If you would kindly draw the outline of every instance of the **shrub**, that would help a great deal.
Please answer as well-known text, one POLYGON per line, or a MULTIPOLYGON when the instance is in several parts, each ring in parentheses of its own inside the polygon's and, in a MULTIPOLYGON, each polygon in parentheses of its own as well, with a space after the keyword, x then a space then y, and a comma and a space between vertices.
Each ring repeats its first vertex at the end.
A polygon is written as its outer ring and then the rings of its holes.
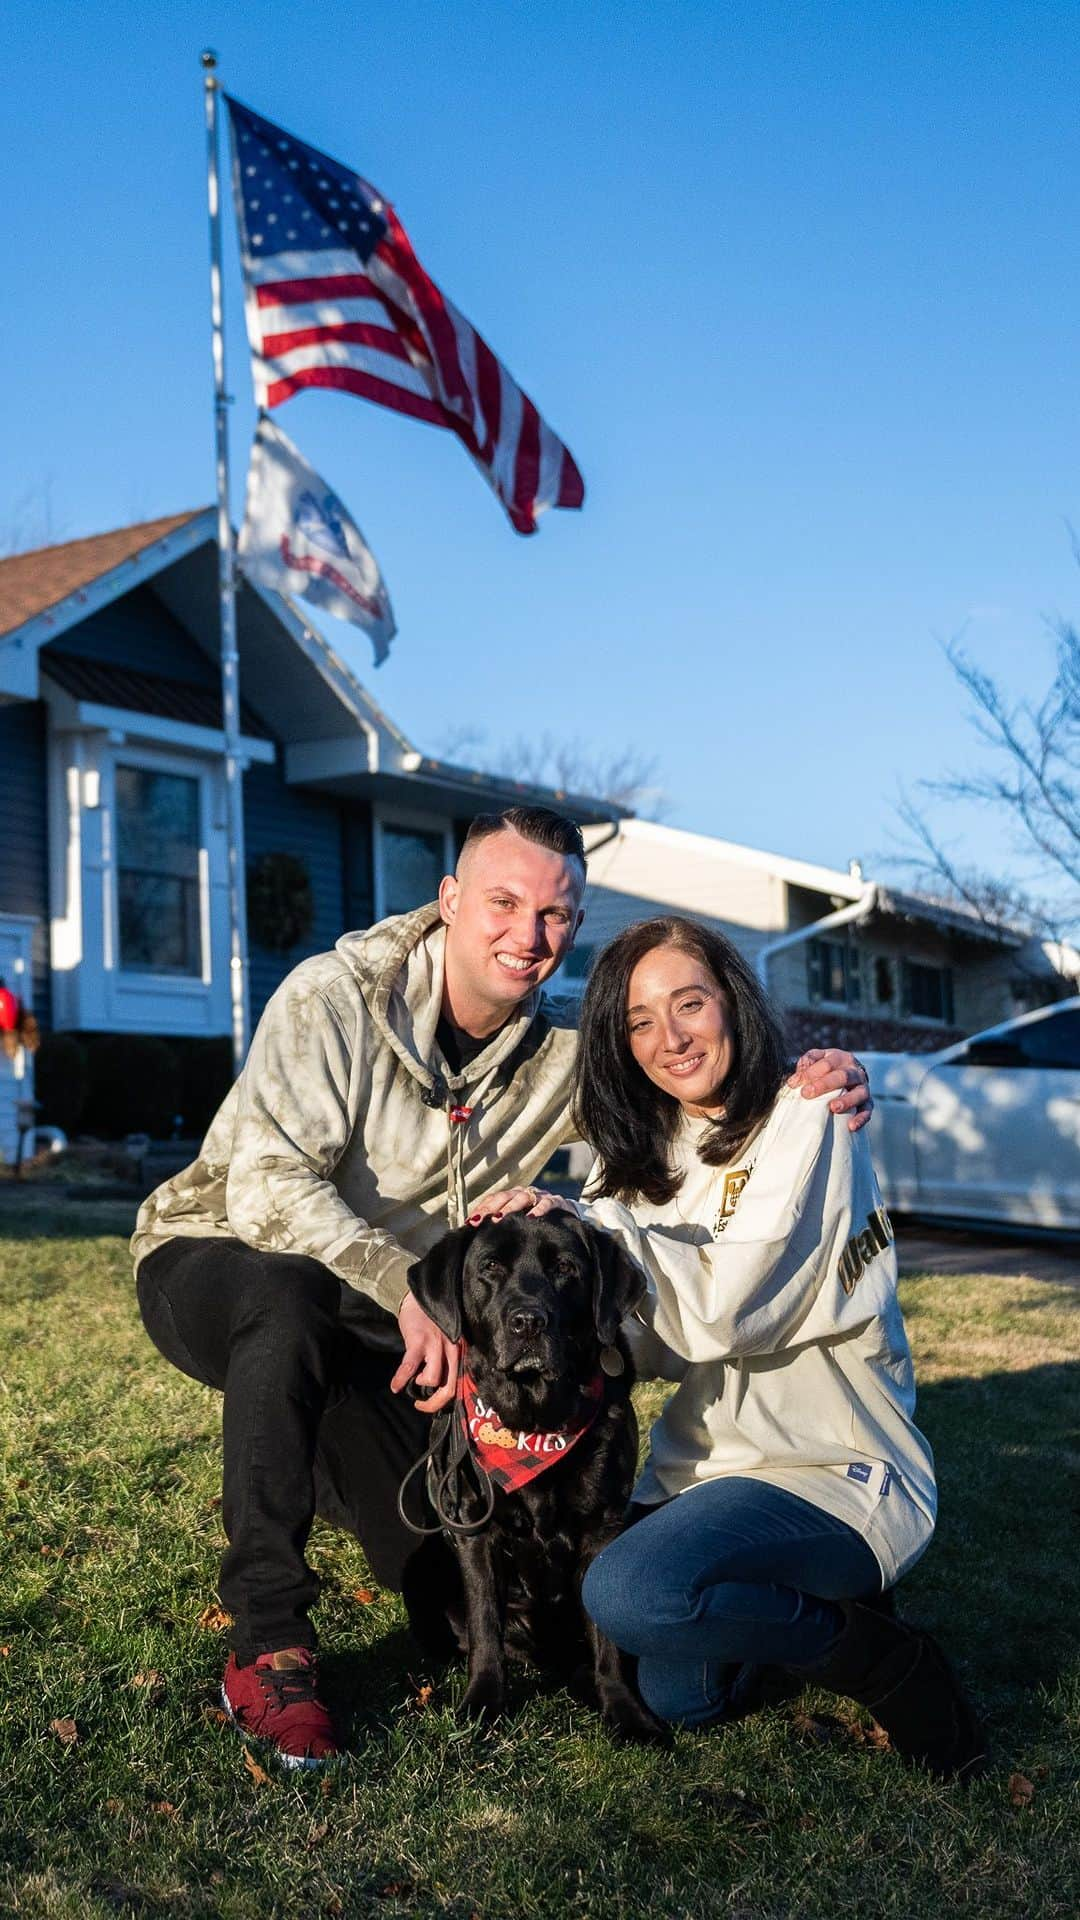
POLYGON ((178 1110, 182 1114, 184 1136, 201 1138, 232 1083, 232 1044, 229 1035, 193 1037, 174 1042, 174 1049, 179 1057, 181 1074, 181 1091, 178 1110))
POLYGON ((84 1112, 88 1088, 88 1064, 85 1046, 71 1034, 61 1032, 44 1034, 34 1061, 34 1080, 39 1122, 60 1127, 69 1137, 78 1130, 84 1112))
POLYGON ((83 1117, 84 1129, 104 1139, 119 1139, 133 1132, 145 1132, 154 1137, 171 1137, 180 1108, 181 1070, 176 1051, 166 1040, 143 1034, 90 1034, 84 1039, 89 1073, 89 1091, 83 1117))

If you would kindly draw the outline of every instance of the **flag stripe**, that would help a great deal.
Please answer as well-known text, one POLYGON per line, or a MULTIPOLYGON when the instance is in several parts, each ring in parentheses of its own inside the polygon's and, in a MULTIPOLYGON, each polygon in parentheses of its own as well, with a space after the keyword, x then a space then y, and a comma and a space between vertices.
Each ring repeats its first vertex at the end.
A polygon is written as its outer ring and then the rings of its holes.
POLYGON ((367 275, 343 273, 339 274, 265 282, 255 288, 258 307, 314 303, 323 299, 377 297, 377 289, 367 275))
POLYGON ((327 325, 311 325, 290 332, 264 335, 262 342, 263 355, 267 359, 277 358, 298 348, 313 346, 334 340, 378 348, 382 352, 395 358, 410 361, 408 350, 398 335, 387 328, 356 322, 344 322, 327 325))
POLYGON ((317 365, 326 365, 368 372, 388 383, 425 398, 437 398, 420 369, 372 348, 331 340, 316 346, 296 348, 277 357, 264 356, 263 363, 269 377, 287 377, 317 365))
POLYGON ((315 365, 297 373, 266 383, 267 405, 274 408, 302 389, 323 388, 344 390, 434 425, 444 427, 450 424, 438 403, 355 368, 337 366, 315 365))

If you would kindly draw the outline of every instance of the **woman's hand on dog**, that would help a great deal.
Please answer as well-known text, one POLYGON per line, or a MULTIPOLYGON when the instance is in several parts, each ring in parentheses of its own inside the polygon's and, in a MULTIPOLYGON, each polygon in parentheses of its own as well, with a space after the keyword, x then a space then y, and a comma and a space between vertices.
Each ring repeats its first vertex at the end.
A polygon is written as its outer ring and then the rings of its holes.
POLYGON ((453 1400, 456 1392, 459 1362, 458 1346, 448 1339, 424 1311, 411 1293, 407 1293, 398 1314, 398 1322, 405 1345, 404 1356, 390 1383, 392 1392, 399 1393, 414 1379, 417 1386, 432 1389, 427 1396, 416 1400, 417 1409, 432 1415, 453 1400))
POLYGON ((488 1219, 499 1219, 511 1213, 525 1213, 537 1218, 556 1211, 563 1211, 576 1215, 576 1209, 572 1203, 557 1195, 543 1192, 533 1186, 505 1188, 490 1194, 474 1205, 468 1217, 468 1225, 476 1226, 488 1219))

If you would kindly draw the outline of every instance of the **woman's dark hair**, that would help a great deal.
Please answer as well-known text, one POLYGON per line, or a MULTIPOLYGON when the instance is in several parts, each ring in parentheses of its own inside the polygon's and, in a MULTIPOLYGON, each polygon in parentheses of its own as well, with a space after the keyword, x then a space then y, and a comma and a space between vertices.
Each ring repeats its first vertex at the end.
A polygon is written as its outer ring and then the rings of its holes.
POLYGON ((716 1095, 725 1110, 705 1134, 698 1156, 706 1165, 722 1165, 731 1159, 770 1111, 787 1069, 780 1021, 751 968, 727 937, 685 918, 664 916, 629 926, 601 951, 594 963, 583 1000, 572 1104, 577 1128, 600 1157, 601 1171, 589 1197, 615 1196, 625 1201, 640 1195, 659 1205, 671 1199, 683 1184, 684 1169, 672 1165, 671 1149, 681 1118, 681 1105, 646 1077, 631 1053, 627 1023, 628 988, 636 964, 657 947, 672 947, 691 956, 708 969, 723 992, 733 1043, 733 1066, 716 1095))

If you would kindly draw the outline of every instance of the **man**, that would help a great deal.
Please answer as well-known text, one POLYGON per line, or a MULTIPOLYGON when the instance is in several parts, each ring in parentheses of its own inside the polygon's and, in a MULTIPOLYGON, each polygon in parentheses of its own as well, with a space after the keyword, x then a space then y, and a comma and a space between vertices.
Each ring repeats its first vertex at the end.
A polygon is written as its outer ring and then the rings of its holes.
MULTIPOLYGON (((302 962, 274 993, 261 1018, 242 1074, 212 1123, 196 1163, 154 1192, 141 1208, 132 1244, 141 1312, 150 1337, 173 1365, 223 1392, 224 1531, 220 1593, 234 1623, 222 1698, 242 1732, 267 1742, 286 1766, 315 1766, 338 1751, 330 1717, 318 1694, 310 1610, 319 1586, 303 1555, 315 1509, 358 1534, 377 1580, 400 1589, 416 1544, 396 1515, 397 1485, 425 1448, 425 1419, 455 1396, 458 1354, 408 1292, 408 1269, 489 1190, 531 1183, 558 1147, 573 1137, 567 1097, 575 1042, 572 1024, 539 997, 569 950, 583 918, 584 849, 577 825, 543 808, 517 808, 473 821, 455 875, 443 878, 437 903, 340 939, 334 951, 302 962), (411 1382, 429 1392, 416 1406, 402 1392, 411 1382)), ((814 1092, 841 1089, 833 1107, 865 1118, 866 1079, 848 1055, 832 1053, 808 1068, 814 1092)))

